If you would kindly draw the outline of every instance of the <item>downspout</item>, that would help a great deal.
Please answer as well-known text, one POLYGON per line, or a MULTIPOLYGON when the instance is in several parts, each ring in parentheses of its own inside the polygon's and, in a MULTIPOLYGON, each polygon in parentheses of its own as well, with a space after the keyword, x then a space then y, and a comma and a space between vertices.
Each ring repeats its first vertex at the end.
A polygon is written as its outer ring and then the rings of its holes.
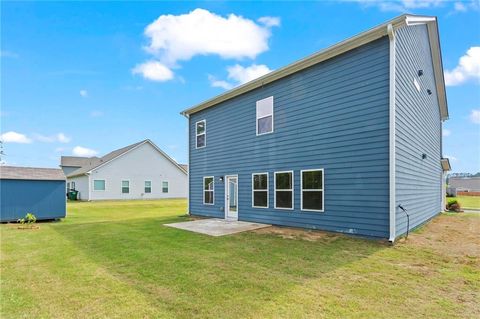
POLYGON ((187 134, 187 164, 188 162, 187 171, 187 212, 185 212, 189 215, 191 214, 190 209, 190 159, 190 118, 189 114, 185 113, 180 113, 185 116, 187 119, 187 127, 188 125, 187 134))
POLYGON ((89 201, 93 200, 91 198, 91 189, 93 186, 91 183, 91 177, 90 173, 87 173, 88 181, 88 201, 89 201))
POLYGON ((390 23, 387 27, 387 31, 389 39, 389 241, 393 243, 396 238, 396 198, 395 191, 396 183, 395 164, 396 162, 395 157, 396 153, 395 148, 395 117, 396 113, 395 106, 395 91, 396 87, 395 82, 395 33, 393 26, 390 23))

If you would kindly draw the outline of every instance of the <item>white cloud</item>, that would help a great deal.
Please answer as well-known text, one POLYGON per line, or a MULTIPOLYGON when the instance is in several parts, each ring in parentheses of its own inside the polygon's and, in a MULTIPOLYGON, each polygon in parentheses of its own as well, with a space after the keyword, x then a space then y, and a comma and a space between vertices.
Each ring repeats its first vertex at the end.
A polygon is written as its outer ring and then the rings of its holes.
POLYGON ((92 149, 80 146, 77 146, 73 148, 72 153, 73 155, 78 156, 86 157, 90 157, 94 156, 98 154, 98 152, 92 149))
POLYGON ((449 159, 450 160, 454 162, 459 160, 457 159, 459 158, 457 158, 453 156, 448 155, 444 155, 444 157, 449 159))
POLYGON ((445 84, 448 86, 454 86, 459 85, 472 79, 475 80, 480 81, 480 46, 472 47, 467 50, 466 54, 461 57, 457 66, 451 71, 447 70, 444 75, 445 77, 445 84))
POLYGON ((28 144, 32 142, 32 140, 25 135, 17 132, 11 131, 10 131, 0 135, 0 140, 6 143, 15 143, 28 144))
POLYGON ((473 110, 472 110, 469 117, 472 122, 476 124, 480 124, 480 109, 475 109, 473 110))
POLYGON ((447 129, 443 129, 442 131, 442 135, 445 137, 447 137, 451 135, 451 130, 447 129))
POLYGON ((99 117, 103 116, 104 113, 102 111, 96 110, 94 110, 90 112, 90 116, 93 117, 99 117))
POLYGON ((467 11, 467 7, 463 3, 459 2, 455 2, 454 5, 455 12, 456 11, 463 12, 467 11))
POLYGON ((238 64, 236 64, 227 68, 229 82, 227 81, 217 80, 214 76, 209 75, 211 86, 216 87, 220 87, 226 89, 230 89, 234 87, 248 82, 264 75, 272 71, 265 65, 261 65, 253 64, 248 67, 244 67, 238 64))
POLYGON ((40 142, 49 143, 59 142, 62 143, 69 143, 71 140, 71 138, 67 136, 63 133, 58 133, 58 134, 46 136, 47 135, 35 134, 33 135, 33 139, 34 139, 40 142))
POLYGON ((83 89, 79 91, 80 96, 83 97, 87 97, 88 95, 88 94, 87 90, 83 89))
POLYGON ((173 79, 173 71, 163 64, 157 61, 148 61, 144 63, 139 64, 132 69, 132 74, 141 74, 144 78, 155 81, 167 81, 173 79))
POLYGON ((155 57, 155 61, 150 61, 136 66, 134 74, 139 73, 143 74, 146 78, 159 81, 165 81, 173 78, 172 69, 179 67, 178 62, 189 60, 196 55, 216 55, 225 59, 240 59, 247 58, 252 59, 269 49, 268 40, 271 35, 271 27, 280 25, 280 19, 276 17, 262 17, 256 22, 238 15, 230 14, 225 17, 212 13, 204 9, 196 9, 186 14, 176 15, 162 15, 145 28, 144 34, 149 40, 149 44, 143 48, 155 57), (158 76, 146 76, 145 64, 157 70, 158 76))

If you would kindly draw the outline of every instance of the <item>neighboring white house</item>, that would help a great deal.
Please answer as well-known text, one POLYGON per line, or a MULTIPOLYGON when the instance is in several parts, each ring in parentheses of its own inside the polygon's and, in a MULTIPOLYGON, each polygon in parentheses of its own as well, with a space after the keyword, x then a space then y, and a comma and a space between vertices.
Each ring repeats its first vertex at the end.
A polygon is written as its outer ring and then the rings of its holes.
POLYGON ((187 170, 184 166, 177 163, 148 139, 114 151, 102 157, 81 157, 61 156, 61 166, 67 177, 67 188, 79 191, 79 200, 103 200, 136 199, 180 198, 188 196, 188 183, 187 170))

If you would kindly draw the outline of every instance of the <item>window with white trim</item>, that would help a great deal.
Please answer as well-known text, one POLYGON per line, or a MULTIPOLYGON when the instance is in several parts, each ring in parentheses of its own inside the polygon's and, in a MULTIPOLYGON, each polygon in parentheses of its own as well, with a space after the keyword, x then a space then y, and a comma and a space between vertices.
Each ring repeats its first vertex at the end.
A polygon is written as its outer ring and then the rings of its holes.
POLYGON ((75 190, 76 188, 75 182, 72 181, 71 184, 71 189, 75 190))
POLYGON ((162 184, 162 193, 168 193, 169 191, 169 185, 168 181, 163 181, 162 184))
POLYGON ((70 190, 71 189, 70 186, 70 182, 67 182, 67 189, 70 190))
POLYGON ((93 183, 93 190, 96 191, 105 191, 105 180, 94 180, 93 183))
POLYGON ((209 176, 207 177, 203 177, 203 203, 209 205, 213 205, 214 203, 214 178, 213 176, 209 176))
POLYGON ((121 183, 122 189, 122 193, 124 194, 128 194, 129 192, 129 181, 127 180, 123 180, 121 183))
POLYGON ((252 207, 259 208, 268 208, 268 173, 253 173, 252 176, 252 207))
POLYGON ((206 120, 203 120, 196 122, 196 148, 202 148, 206 146, 206 120))
POLYGON ((314 211, 323 212, 324 206, 324 178, 323 169, 316 169, 312 170, 301 170, 301 209, 307 211, 314 211))
POLYGON ((271 133, 273 132, 273 96, 269 97, 256 102, 256 134, 261 135, 271 133))
POLYGON ((294 198, 294 192, 293 188, 294 182, 293 171, 286 171, 284 172, 275 172, 275 177, 274 181, 275 187, 275 208, 280 209, 293 209, 294 205, 293 206, 294 198))
POLYGON ((144 192, 147 193, 151 193, 152 190, 151 185, 152 187, 151 182, 152 181, 145 181, 144 184, 144 192))

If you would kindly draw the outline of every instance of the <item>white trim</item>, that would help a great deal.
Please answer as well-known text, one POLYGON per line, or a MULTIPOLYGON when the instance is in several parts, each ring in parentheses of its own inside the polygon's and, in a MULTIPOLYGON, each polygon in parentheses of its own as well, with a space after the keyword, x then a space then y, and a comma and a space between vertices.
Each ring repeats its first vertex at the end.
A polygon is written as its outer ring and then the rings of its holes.
POLYGON ((128 179, 122 179, 121 182, 121 190, 120 188, 121 194, 130 194, 130 180, 128 179), (128 182, 128 193, 123 193, 123 183, 124 181, 128 182))
POLYGON ((214 176, 204 176, 202 180, 203 181, 202 186, 202 190, 203 204, 206 205, 214 205, 215 201, 215 180, 214 176), (207 178, 212 178, 213 187, 212 192, 213 194, 212 199, 212 203, 206 203, 205 200, 205 191, 209 191, 210 190, 205 190, 205 179, 207 178))
POLYGON ((104 179, 93 179, 92 187, 92 191, 95 192, 102 192, 106 191, 106 180, 104 179), (102 190, 96 190, 95 187, 95 181, 104 181, 104 189, 102 190))
POLYGON ((224 218, 230 220, 238 220, 239 209, 239 205, 238 192, 239 184, 238 175, 225 175, 224 178, 225 187, 224 188, 225 192, 224 197, 224 201, 225 205, 224 210, 224 218), (228 214, 230 208, 229 205, 229 200, 227 200, 227 196, 229 195, 229 191, 230 191, 228 184, 228 179, 230 178, 236 178, 237 183, 236 192, 235 197, 236 195, 236 206, 237 210, 236 214, 236 218, 229 217, 228 214))
POLYGON ((195 145, 196 149, 206 148, 206 131, 207 130, 206 125, 206 121, 204 118, 203 120, 197 121, 195 124, 195 145), (197 143, 197 139, 199 135, 204 135, 204 145, 199 147, 197 143), (200 123, 203 122, 204 124, 204 132, 199 134, 198 131, 198 123, 200 123))
POLYGON ((190 215, 190 150, 191 148, 190 143, 191 135, 190 137, 191 130, 190 125, 191 127, 190 117, 191 116, 187 115, 187 132, 188 130, 187 143, 188 147, 187 148, 187 214, 190 215))
POLYGON ((322 168, 320 169, 310 169, 300 170, 300 194, 301 202, 300 207, 301 211, 322 212, 324 212, 325 208, 325 204, 324 197, 325 193, 324 176, 324 169, 322 168), (322 193, 322 208, 321 210, 311 209, 304 209, 303 206, 303 192, 306 191, 321 191, 322 193), (320 189, 303 189, 303 172, 311 172, 313 171, 321 171, 322 173, 322 188, 320 189))
POLYGON ((395 78, 396 68, 395 59, 396 49, 395 32, 393 27, 390 23, 387 28, 389 39, 389 79, 390 77, 389 86, 389 241, 394 243, 396 236, 396 196, 395 192, 396 182, 396 174, 395 170, 396 158, 395 159, 396 149, 395 142, 396 128, 395 124, 396 120, 396 100, 395 102, 396 94, 395 92, 396 88, 395 78))
POLYGON ((259 136, 273 133, 274 131, 274 98, 273 96, 269 96, 269 97, 261 99, 256 102, 256 136, 259 136), (269 99, 271 98, 272 102, 271 109, 271 113, 265 115, 261 117, 258 117, 258 102, 269 99), (272 118, 272 127, 271 131, 263 133, 259 133, 258 130, 258 124, 259 120, 265 118, 269 117, 270 115, 272 118))
POLYGON ((252 173, 251 178, 252 176, 252 182, 251 187, 252 187, 251 191, 252 201, 251 199, 252 208, 262 208, 264 209, 269 208, 269 173, 267 172, 263 172, 259 173, 252 173), (267 193, 267 206, 255 206, 254 203, 254 191, 255 193, 254 184, 254 175, 267 175, 267 189, 265 190, 256 190, 259 191, 266 191, 267 193))
POLYGON ((93 189, 93 183, 92 185, 91 181, 92 183, 91 174, 87 174, 88 180, 88 201, 92 200, 92 195, 91 193, 93 189))
POLYGON ((294 187, 295 189, 294 180, 295 180, 294 175, 294 171, 292 170, 288 171, 275 171, 274 174, 274 207, 275 209, 284 210, 294 210, 294 187), (276 192, 279 191, 291 191, 292 193, 292 204, 291 208, 279 207, 277 207, 276 202, 276 192), (291 173, 292 175, 292 188, 290 189, 277 189, 276 186, 276 175, 282 173, 291 173))
POLYGON ((152 181, 150 180, 144 180, 144 194, 151 194, 153 189, 152 185, 153 185, 152 181), (146 182, 150 182, 150 192, 148 193, 146 192, 146 188, 147 188, 145 184, 146 182))
POLYGON ((162 180, 161 191, 162 194, 168 194, 169 192, 169 181, 167 180, 162 180), (167 192, 164 192, 163 189, 164 188, 163 183, 166 182, 167 184, 167 192))

